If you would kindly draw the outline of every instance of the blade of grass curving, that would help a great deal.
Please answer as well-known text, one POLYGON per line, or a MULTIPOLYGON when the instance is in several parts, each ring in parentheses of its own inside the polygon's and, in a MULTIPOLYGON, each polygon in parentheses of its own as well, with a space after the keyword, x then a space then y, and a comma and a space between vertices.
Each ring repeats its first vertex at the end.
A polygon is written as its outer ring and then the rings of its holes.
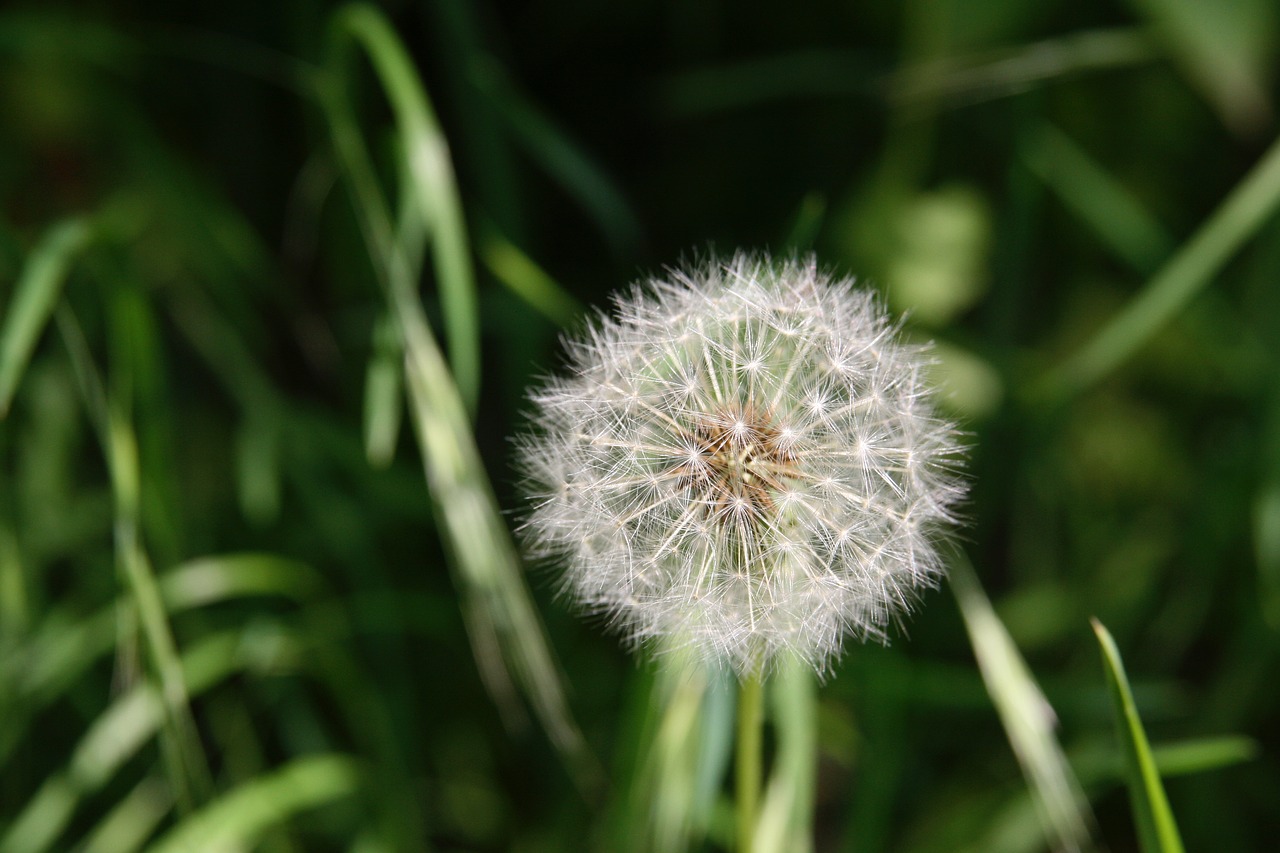
POLYGON ((183 820, 147 849, 148 853, 188 853, 193 850, 232 849, 249 848, 266 831, 307 811, 358 794, 363 776, 352 758, 343 755, 325 754, 295 759, 283 767, 239 786, 183 820))
POLYGON ((509 683, 508 666, 525 692, 543 726, 577 782, 585 790, 594 789, 599 772, 570 713, 562 679, 520 569, 518 557, 491 490, 469 424, 465 404, 439 350, 419 298, 411 266, 405 258, 365 145, 347 102, 341 73, 343 29, 351 24, 350 14, 377 30, 386 24, 366 7, 357 6, 340 13, 335 23, 336 43, 327 75, 318 77, 316 94, 356 206, 357 218, 368 247, 370 258, 403 341, 411 418, 421 450, 423 466, 448 557, 464 599, 463 610, 482 675, 500 707, 511 713, 512 705, 503 702, 502 684, 509 683), (382 23, 369 25, 369 14, 382 23))
POLYGON ((773 774, 769 781, 760 813, 755 842, 758 853, 803 853, 813 849, 813 814, 817 768, 817 693, 815 676, 811 667, 799 661, 788 660, 770 680, 770 697, 777 736, 777 747, 773 774))
POLYGON ((1184 243, 1136 297, 1091 339, 1043 380, 1040 391, 1051 398, 1066 398, 1084 391, 1108 375, 1136 352, 1210 282, 1242 244, 1264 224, 1280 204, 1280 140, 1277 140, 1192 237, 1184 243))
POLYGON ((1063 132, 1047 123, 1022 138, 1019 147, 1022 158, 1030 168, 1120 258, 1141 274, 1150 274, 1172 251, 1174 243, 1167 231, 1141 204, 1134 195, 1063 132))
POLYGON ((1109 691, 1112 697, 1117 729, 1126 761, 1131 804, 1142 850, 1146 853, 1182 853, 1183 847, 1178 829, 1168 802, 1152 752, 1137 711, 1119 651, 1108 630, 1094 618, 1091 623, 1100 645, 1109 691))
POLYGON ((358 44, 366 53, 392 107, 421 215, 429 230, 449 349, 450 363, 458 389, 469 413, 474 413, 480 382, 480 351, 476 288, 465 221, 450 160, 449 147, 412 60, 382 12, 372 5, 357 3, 340 8, 331 19, 331 71, 341 79, 345 73, 345 54, 350 43, 358 44))
POLYGON ((557 326, 565 327, 583 313, 583 306, 553 278, 515 245, 489 228, 482 238, 480 248, 481 260, 498 281, 557 326))
POLYGON ((211 775, 192 720, 178 652, 154 572, 140 535, 140 478, 137 445, 125 405, 108 399, 79 326, 68 308, 57 312, 58 325, 71 358, 90 421, 95 424, 109 468, 116 509, 115 542, 117 564, 133 602, 151 662, 157 673, 166 702, 166 724, 162 744, 180 807, 189 808, 212 788, 211 775))
POLYGON ((1055 714, 981 587, 967 559, 958 553, 950 566, 949 577, 982 675, 1036 803, 1046 837, 1054 849, 1072 851, 1093 849, 1090 831, 1091 814, 1078 782, 1054 734, 1055 714))
POLYGON ((93 231, 87 219, 75 218, 62 221, 49 229, 28 257, 17 282, 0 331, 0 420, 6 416, 19 383, 42 332, 49 322, 73 263, 92 240, 93 231))
MULTIPOLYGON (((41 853, 52 848, 71 820, 80 802, 100 790, 158 732, 163 733, 169 713, 163 693, 150 683, 140 684, 118 698, 92 722, 78 743, 65 770, 48 778, 0 839, 0 853, 41 853)), ((257 662, 240 628, 209 636, 191 649, 181 662, 184 680, 193 695, 199 695, 247 666, 257 662)), ((276 666, 289 652, 290 634, 286 629, 276 628, 268 643, 265 633, 259 632, 258 643, 271 648, 271 662, 276 666)), ((295 650, 291 655, 296 659, 302 658, 295 650)))

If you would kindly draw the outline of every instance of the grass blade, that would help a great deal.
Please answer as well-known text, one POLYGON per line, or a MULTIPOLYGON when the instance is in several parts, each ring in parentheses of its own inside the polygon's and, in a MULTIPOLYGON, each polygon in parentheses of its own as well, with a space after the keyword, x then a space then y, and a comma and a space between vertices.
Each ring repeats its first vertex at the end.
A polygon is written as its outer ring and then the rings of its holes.
POLYGON ((358 793, 361 776, 353 759, 339 755, 317 755, 297 759, 277 770, 243 784, 182 821, 146 850, 150 853, 184 853, 232 849, 249 849, 265 831, 306 811, 358 793))
POLYGON ((70 219, 53 226, 29 256, 17 283, 0 332, 0 419, 6 416, 19 383, 43 330, 49 322, 72 264, 91 239, 92 230, 86 219, 70 219))
POLYGON ((815 677, 811 668, 796 661, 787 661, 770 680, 770 697, 777 737, 777 747, 773 774, 766 789, 756 833, 756 849, 762 853, 801 853, 813 849, 813 815, 817 770, 817 693, 815 677))
POLYGON ((529 305, 558 326, 566 326, 583 313, 582 305, 526 254, 504 237, 494 232, 485 236, 480 249, 482 261, 496 279, 529 305))
MULTIPOLYGON (((341 42, 339 38, 327 76, 319 77, 316 95, 327 120, 339 161, 345 172, 370 257, 404 346, 410 413, 446 551, 462 596, 472 647, 487 688, 508 717, 519 709, 510 699, 513 672, 543 726, 581 788, 594 789, 599 771, 569 710, 563 681, 522 574, 519 557, 500 513, 472 435, 464 399, 438 347, 418 295, 412 265, 407 258, 343 88, 341 42)), ((334 28, 339 35, 354 25, 366 34, 388 27, 378 12, 368 7, 354 5, 339 13, 334 28)))
POLYGON ((1101 623, 1094 619, 1092 626, 1100 644, 1108 687, 1113 700, 1116 723, 1126 760, 1131 802, 1142 850, 1146 853, 1182 853, 1183 847, 1179 832, 1167 799, 1151 749, 1137 711, 1119 651, 1111 635, 1101 623))
POLYGON ((451 368, 468 412, 474 412, 480 384, 480 351, 476 288, 465 222, 450 159, 448 143, 436 118, 426 92, 403 45, 381 11, 368 4, 353 4, 338 10, 332 21, 336 55, 340 56, 348 39, 364 49, 381 83, 395 115, 414 194, 432 239, 433 255, 448 342, 451 368))
POLYGON ((1091 849, 1093 845, 1089 829, 1091 819, 1085 799, 1053 731, 1056 720, 1054 713, 965 559, 952 560, 949 576, 983 677, 1015 754, 1023 770, 1053 850, 1074 851, 1091 849))
POLYGON ((1051 397, 1068 397, 1082 392, 1102 379, 1128 359, 1173 318, 1201 290, 1208 285, 1241 245, 1263 225, 1280 204, 1280 140, 1276 141, 1195 234, 1182 246, 1126 308, 1079 350, 1046 377, 1043 388, 1051 397))
POLYGON ((1146 211, 1136 197, 1064 133, 1046 123, 1020 141, 1021 158, 1114 253, 1141 274, 1149 274, 1170 254, 1175 243, 1161 224, 1146 211))

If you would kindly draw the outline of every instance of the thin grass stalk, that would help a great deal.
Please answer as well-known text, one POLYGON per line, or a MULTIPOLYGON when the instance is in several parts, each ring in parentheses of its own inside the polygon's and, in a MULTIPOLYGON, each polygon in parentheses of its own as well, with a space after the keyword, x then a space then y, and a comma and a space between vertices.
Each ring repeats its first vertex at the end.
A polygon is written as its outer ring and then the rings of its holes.
POLYGON ((764 722, 763 677, 757 672, 743 678, 740 682, 737 727, 736 770, 736 793, 737 853, 755 853, 755 837, 758 820, 762 778, 763 726, 764 722))
MULTIPOLYGON (((335 17, 329 65, 316 82, 316 96, 329 126, 338 159, 345 172, 374 270, 405 347, 405 369, 413 420, 421 449, 424 468, 448 556, 464 595, 471 601, 463 608, 480 671, 496 701, 511 714, 513 707, 502 702, 503 684, 511 682, 510 666, 537 716, 582 789, 594 789, 599 772, 570 713, 561 676, 553 658, 540 621, 520 573, 519 560, 492 493, 471 433, 465 403, 436 343, 417 293, 416 276, 396 238, 397 230, 345 94, 347 43, 354 12, 335 17)), ((427 219, 429 227, 438 227, 438 220, 427 219)), ((377 14, 366 7, 359 15, 377 14)))

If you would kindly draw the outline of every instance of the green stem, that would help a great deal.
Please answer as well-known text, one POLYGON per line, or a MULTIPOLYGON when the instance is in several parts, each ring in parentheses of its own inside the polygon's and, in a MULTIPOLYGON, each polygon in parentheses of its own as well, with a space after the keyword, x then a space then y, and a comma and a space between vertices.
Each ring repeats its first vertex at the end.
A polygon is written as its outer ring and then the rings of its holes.
POLYGON ((753 853, 761 789, 763 724, 763 677, 756 673, 747 676, 740 682, 737 727, 736 778, 737 846, 738 853, 753 853))

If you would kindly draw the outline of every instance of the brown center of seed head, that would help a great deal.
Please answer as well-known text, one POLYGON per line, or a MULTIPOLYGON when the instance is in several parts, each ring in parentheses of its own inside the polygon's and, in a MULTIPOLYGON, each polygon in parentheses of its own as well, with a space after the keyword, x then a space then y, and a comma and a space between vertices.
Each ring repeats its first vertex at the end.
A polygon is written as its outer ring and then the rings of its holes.
POLYGON ((796 476, 794 454, 787 446, 769 414, 748 403, 709 413, 695 415, 689 428, 697 458, 680 466, 680 471, 693 495, 713 521, 726 524, 767 523, 774 508, 774 495, 783 489, 785 479, 796 476))

